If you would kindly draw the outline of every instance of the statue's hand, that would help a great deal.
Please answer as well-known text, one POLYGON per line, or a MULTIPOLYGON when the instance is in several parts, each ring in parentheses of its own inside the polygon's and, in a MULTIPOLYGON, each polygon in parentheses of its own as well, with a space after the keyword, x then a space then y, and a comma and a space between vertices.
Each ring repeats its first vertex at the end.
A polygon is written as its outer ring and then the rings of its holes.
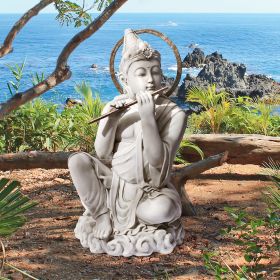
POLYGON ((126 108, 125 110, 124 106, 131 101, 131 99, 129 99, 128 95, 124 94, 123 94, 119 96, 116 96, 113 100, 109 102, 107 108, 108 108, 105 113, 109 112, 115 109, 119 109, 114 113, 110 115, 109 115, 108 119, 111 120, 117 120, 126 112, 126 108))
POLYGON ((140 93, 136 95, 136 98, 138 105, 139 114, 141 119, 149 119, 154 116, 155 109, 155 105, 153 96, 149 92, 145 91, 145 92, 140 91, 140 93))
POLYGON ((124 94, 117 96, 110 102, 110 106, 118 109, 124 107, 124 105, 130 101, 130 100, 127 94, 124 94))

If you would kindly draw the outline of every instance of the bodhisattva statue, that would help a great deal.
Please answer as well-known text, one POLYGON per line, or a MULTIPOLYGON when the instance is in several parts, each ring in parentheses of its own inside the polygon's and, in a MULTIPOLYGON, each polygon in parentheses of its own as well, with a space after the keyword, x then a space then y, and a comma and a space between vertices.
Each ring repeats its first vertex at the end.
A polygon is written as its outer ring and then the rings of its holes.
POLYGON ((164 254, 171 253, 175 246, 183 242, 184 232, 180 219, 182 209, 180 197, 174 187, 170 182, 170 173, 175 154, 184 132, 186 124, 186 115, 178 106, 163 95, 152 96, 151 94, 162 87, 162 74, 160 53, 138 37, 131 29, 125 31, 119 77, 124 89, 124 94, 115 98, 104 107, 103 113, 109 112, 113 107, 120 108, 132 100, 137 100, 137 104, 101 120, 98 129, 95 144, 96 158, 85 152, 74 153, 69 159, 68 164, 72 179, 85 210, 84 214, 80 217, 75 229, 75 235, 80 240, 83 247, 89 248, 92 253, 105 253, 116 256, 146 256, 158 251, 164 254), (112 162, 110 167, 104 164, 104 160, 112 162))

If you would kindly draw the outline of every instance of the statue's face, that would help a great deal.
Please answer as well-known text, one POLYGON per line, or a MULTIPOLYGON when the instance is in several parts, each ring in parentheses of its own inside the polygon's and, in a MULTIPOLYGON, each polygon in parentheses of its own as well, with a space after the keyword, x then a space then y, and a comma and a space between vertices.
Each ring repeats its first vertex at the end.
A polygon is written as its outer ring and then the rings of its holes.
POLYGON ((130 97, 134 98, 136 94, 137 94, 141 91, 148 91, 152 93, 156 90, 161 88, 162 73, 159 60, 154 59, 149 60, 141 60, 133 62, 130 66, 128 70, 127 77, 127 84, 130 88, 132 92, 133 96, 130 97))

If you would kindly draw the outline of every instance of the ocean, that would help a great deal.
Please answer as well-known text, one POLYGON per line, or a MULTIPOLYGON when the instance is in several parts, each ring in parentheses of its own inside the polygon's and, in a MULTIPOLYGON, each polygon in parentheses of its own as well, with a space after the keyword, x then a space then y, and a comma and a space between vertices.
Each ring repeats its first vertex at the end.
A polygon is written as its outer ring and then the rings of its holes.
MULTIPOLYGON (((191 44, 196 44, 207 54, 217 51, 230 61, 240 63, 244 63, 247 67, 247 73, 258 73, 267 75, 280 82, 280 14, 115 14, 104 26, 75 50, 70 57, 69 62, 72 72, 72 78, 41 96, 45 99, 62 105, 68 97, 75 98, 81 98, 74 90, 75 84, 84 81, 89 82, 94 92, 98 93, 103 101, 108 101, 118 94, 111 80, 109 69, 110 53, 116 42, 123 36, 123 32, 125 28, 140 29, 148 28, 157 30, 168 36, 178 47, 182 60, 191 50, 187 47, 191 44), (98 68, 94 70, 90 68, 92 64, 97 64, 98 68)), ((69 26, 61 26, 55 19, 55 14, 41 14, 31 20, 17 36, 13 44, 14 52, 0 59, 0 103, 10 97, 7 86, 7 82, 13 79, 7 65, 21 64, 25 60, 25 68, 20 87, 21 92, 32 86, 31 77, 36 73, 49 75, 55 67, 57 57, 65 45, 79 29, 69 26)), ((176 61, 171 49, 160 39, 151 35, 141 36, 161 52, 163 69, 166 76, 174 77, 176 73, 176 61)), ((21 15, 17 14, 0 14, 0 42, 4 41, 5 36, 12 26, 21 15)), ((198 74, 198 69, 183 69, 183 78, 188 72, 194 75, 198 74)), ((118 54, 115 65, 117 69, 120 55, 118 54)))

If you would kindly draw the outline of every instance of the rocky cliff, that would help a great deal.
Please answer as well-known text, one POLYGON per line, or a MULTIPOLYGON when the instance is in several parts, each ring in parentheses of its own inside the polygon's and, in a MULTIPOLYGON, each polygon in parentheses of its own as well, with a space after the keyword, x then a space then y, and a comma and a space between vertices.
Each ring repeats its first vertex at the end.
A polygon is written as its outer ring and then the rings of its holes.
POLYGON ((192 87, 207 88, 208 85, 215 84, 218 90, 225 90, 235 96, 244 95, 252 97, 263 97, 268 98, 276 94, 280 94, 280 83, 264 75, 254 74, 246 75, 246 67, 244 64, 232 63, 222 57, 222 55, 216 52, 206 56, 202 50, 198 48, 195 48, 192 53, 188 54, 183 61, 183 67, 189 68, 190 67, 203 67, 196 78, 187 74, 178 92, 178 97, 183 100, 187 91, 192 87))

